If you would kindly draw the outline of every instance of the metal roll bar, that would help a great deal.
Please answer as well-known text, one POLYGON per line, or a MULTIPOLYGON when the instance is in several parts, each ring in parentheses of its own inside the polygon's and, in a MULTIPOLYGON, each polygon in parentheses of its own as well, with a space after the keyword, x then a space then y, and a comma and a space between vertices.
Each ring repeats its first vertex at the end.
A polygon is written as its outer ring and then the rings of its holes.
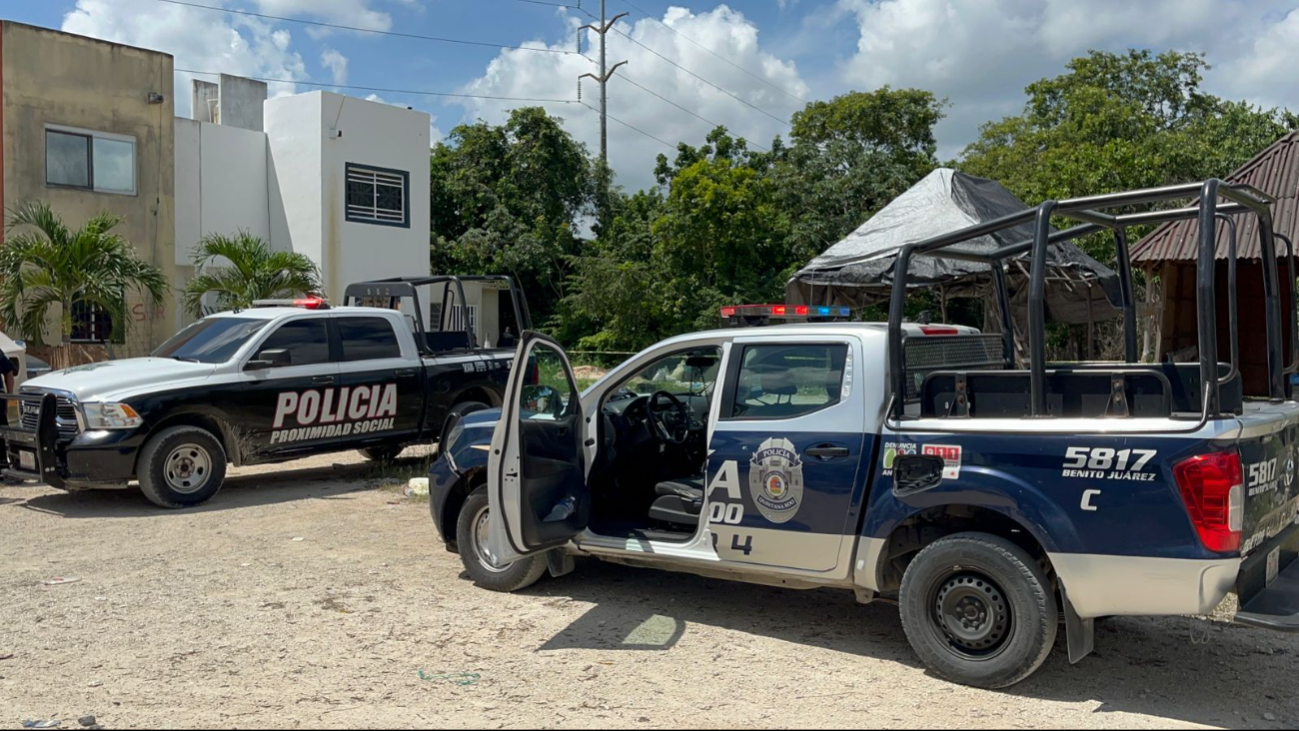
POLYGON ((909 263, 915 255, 942 256, 991 265, 1004 331, 1004 349, 1013 364, 1013 332, 1003 267, 1006 259, 1030 252, 1028 317, 1030 393, 1030 417, 1049 417, 1046 388, 1045 327, 1045 293, 1049 246, 1109 229, 1114 233, 1124 327, 1125 362, 1137 362, 1136 323, 1127 226, 1198 219, 1197 264, 1197 333, 1200 355, 1200 381, 1203 387, 1202 420, 1220 412, 1220 387, 1239 375, 1239 325, 1236 298, 1237 239, 1235 222, 1230 216, 1248 212, 1257 218, 1263 267, 1270 398, 1275 401, 1288 398, 1291 391, 1284 375, 1299 372, 1299 295, 1295 286, 1295 250, 1290 240, 1273 232, 1271 209, 1274 199, 1252 186, 1211 179, 1202 182, 1044 202, 1039 206, 901 247, 895 267, 889 310, 890 415, 899 420, 905 417, 906 376, 902 338, 909 263), (1216 222, 1226 221, 1229 228, 1229 273, 1231 368, 1226 378, 1219 378, 1215 292, 1216 222), (1275 239, 1279 237, 1287 243, 1290 293, 1292 359, 1284 359, 1275 239), (972 252, 951 248, 979 237, 1030 223, 1034 224, 1033 240, 1002 246, 989 252, 972 252), (1099 210, 1160 203, 1199 195, 1197 206, 1116 215, 1099 210), (1050 229, 1051 216, 1066 216, 1082 224, 1056 233, 1050 229))

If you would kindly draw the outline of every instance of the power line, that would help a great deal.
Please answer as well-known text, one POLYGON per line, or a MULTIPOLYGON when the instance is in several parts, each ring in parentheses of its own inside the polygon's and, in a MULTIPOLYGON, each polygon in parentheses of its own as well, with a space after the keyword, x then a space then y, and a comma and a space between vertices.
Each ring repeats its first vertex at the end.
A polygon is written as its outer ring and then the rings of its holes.
POLYGON ((560 3, 548 2, 541 0, 514 0, 517 2, 521 2, 531 4, 562 8, 582 10, 581 6, 560 3))
POLYGON ((157 0, 160 2, 230 14, 234 14, 328 28, 438 42, 506 49, 553 53, 565 55, 575 55, 574 51, 566 51, 557 49, 532 47, 448 38, 373 29, 258 13, 250 11, 219 7, 178 0, 157 0))
MULTIPOLYGON (((612 115, 605 115, 610 119, 641 134, 662 144, 672 150, 676 150, 677 147, 651 134, 617 118, 612 115)), ((583 102, 576 102, 599 114, 599 109, 583 102)))
POLYGON ((655 50, 614 27, 615 32, 680 70, 733 98, 748 107, 788 127, 793 127, 790 123, 745 100, 737 95, 700 76, 655 50))
POLYGON ((758 81, 803 104, 806 100, 755 74, 688 36, 643 10, 628 0, 620 0, 626 5, 651 20, 724 62, 758 81))
MULTIPOLYGON (((658 98, 668 104, 710 125, 715 128, 725 126, 712 121, 658 93, 638 83, 625 73, 621 76, 623 80, 658 98)), ((763 152, 769 152, 768 149, 755 143, 749 142, 748 144, 763 152)))
MULTIPOLYGON (((492 100, 543 103, 561 103, 565 104, 580 103, 575 100, 569 99, 534 98, 468 94, 428 91, 326 83, 306 80, 242 76, 247 78, 268 83, 286 83, 320 87, 349 89, 400 94, 481 99, 492 100)), ((176 72, 213 76, 221 76, 218 72, 176 68, 176 72)))

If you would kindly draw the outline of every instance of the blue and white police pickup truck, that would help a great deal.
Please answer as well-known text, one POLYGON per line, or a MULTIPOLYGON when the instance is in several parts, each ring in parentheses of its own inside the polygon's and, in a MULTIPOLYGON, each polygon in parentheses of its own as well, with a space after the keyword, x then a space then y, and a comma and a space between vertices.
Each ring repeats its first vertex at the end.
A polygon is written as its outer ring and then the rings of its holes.
POLYGON ((0 399, 17 402, 17 423, 1 428, 13 476, 36 479, 63 490, 120 489, 137 479, 144 495, 157 505, 173 508, 196 505, 211 499, 222 486, 227 466, 273 462, 329 452, 359 450, 373 460, 391 460, 407 445, 434 440, 451 410, 500 405, 514 347, 482 347, 463 318, 452 323, 456 303, 465 303, 464 282, 483 281, 500 291, 502 306, 513 300, 513 317, 499 317, 502 322, 528 323, 526 304, 508 276, 454 277, 441 276, 364 282, 347 287, 345 300, 366 306, 331 307, 319 297, 263 302, 249 309, 217 313, 191 324, 146 357, 77 366, 27 381, 16 395, 0 395, 0 399), (419 289, 442 286, 441 327, 425 328, 419 289))
MULTIPOLYGON (((1218 363, 1212 325, 1200 342, 1205 363, 1138 364, 1132 337, 1126 363, 1051 365, 1042 360, 1044 310, 1040 285, 1029 296, 1029 369, 1015 369, 1012 338, 961 327, 903 323, 906 276, 897 277, 888 323, 821 322, 717 330, 677 336, 646 349, 579 394, 564 349, 540 333, 523 335, 502 408, 455 417, 431 473, 431 516, 448 549, 459 552, 470 577, 488 590, 513 591, 573 569, 573 556, 792 588, 841 587, 863 601, 896 600, 909 642, 930 669, 956 683, 1005 688, 1039 668, 1063 627, 1073 663, 1091 652, 1094 619, 1114 615, 1207 614, 1234 590, 1240 597, 1239 623, 1286 631, 1299 631, 1299 485, 1295 485, 1299 408, 1283 382, 1279 293, 1274 276, 1264 283, 1273 354, 1270 398, 1245 400, 1235 363, 1218 363)), ((1041 223, 1027 243, 976 254, 997 272, 1007 258, 1028 252, 1038 275, 1045 245, 1103 222, 1118 229, 1145 220, 1100 212, 1111 200, 1098 197, 1047 203, 1001 224, 1041 223), (1046 224, 1052 215, 1076 215, 1090 223, 1056 234, 1046 224)), ((1264 253, 1275 265, 1269 202, 1252 190, 1215 184, 1129 193, 1113 205, 1159 202, 1201 194, 1205 204, 1159 212, 1169 220, 1208 212, 1209 246, 1217 216, 1257 215, 1265 232, 1264 253)), ((986 225, 903 248, 900 271, 910 256, 933 254, 988 229, 986 225)), ((1130 288, 1124 283, 1125 323, 1132 327, 1130 288)), ((1005 303, 1003 277, 991 277, 1005 303)))

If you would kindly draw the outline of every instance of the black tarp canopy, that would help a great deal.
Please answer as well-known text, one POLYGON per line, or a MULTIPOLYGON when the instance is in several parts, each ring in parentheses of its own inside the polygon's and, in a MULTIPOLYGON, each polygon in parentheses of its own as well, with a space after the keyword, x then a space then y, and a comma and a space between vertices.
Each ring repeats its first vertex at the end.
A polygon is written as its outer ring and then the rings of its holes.
MULTIPOLYGON (((898 249, 906 245, 1024 210, 1027 206, 996 181, 971 176, 948 168, 937 169, 895 199, 854 231, 810 262, 788 282, 786 301, 792 303, 862 307, 884 301, 890 294, 898 249)), ((1046 307, 1053 321, 1075 324, 1083 324, 1119 316, 1121 300, 1117 273, 1066 241, 1050 248, 1046 307)), ((907 282, 918 288, 937 288, 943 301, 953 297, 982 297, 987 294, 991 277, 987 264, 919 255, 911 260, 907 282)), ((955 248, 980 253, 1033 239, 1032 222, 966 242, 955 248)), ((1013 309, 1026 298, 1028 258, 1012 260, 1006 275, 1013 309)))

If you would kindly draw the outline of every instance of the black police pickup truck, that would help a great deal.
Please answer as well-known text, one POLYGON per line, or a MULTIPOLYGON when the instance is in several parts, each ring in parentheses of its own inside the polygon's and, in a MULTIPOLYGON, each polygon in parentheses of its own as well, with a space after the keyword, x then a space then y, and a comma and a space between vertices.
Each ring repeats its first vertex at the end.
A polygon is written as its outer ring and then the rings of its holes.
POLYGON ((211 499, 222 486, 228 464, 243 465, 359 448, 370 459, 392 459, 408 444, 437 438, 448 414, 499 405, 515 349, 512 334, 530 326, 526 302, 509 276, 453 277, 440 276, 373 281, 348 286, 343 307, 331 307, 319 298, 256 303, 255 308, 214 314, 193 323, 158 348, 151 356, 77 366, 28 381, 16 395, 0 395, 6 401, 17 401, 17 424, 1 428, 13 476, 41 481, 64 490, 121 489, 135 478, 150 501, 168 509, 199 504, 211 499), (464 283, 472 282, 498 298, 501 323, 513 322, 494 337, 496 348, 480 346, 475 331, 477 308, 466 300, 464 283), (425 286, 441 291, 441 307, 433 309, 439 328, 426 330, 419 292, 425 286))

